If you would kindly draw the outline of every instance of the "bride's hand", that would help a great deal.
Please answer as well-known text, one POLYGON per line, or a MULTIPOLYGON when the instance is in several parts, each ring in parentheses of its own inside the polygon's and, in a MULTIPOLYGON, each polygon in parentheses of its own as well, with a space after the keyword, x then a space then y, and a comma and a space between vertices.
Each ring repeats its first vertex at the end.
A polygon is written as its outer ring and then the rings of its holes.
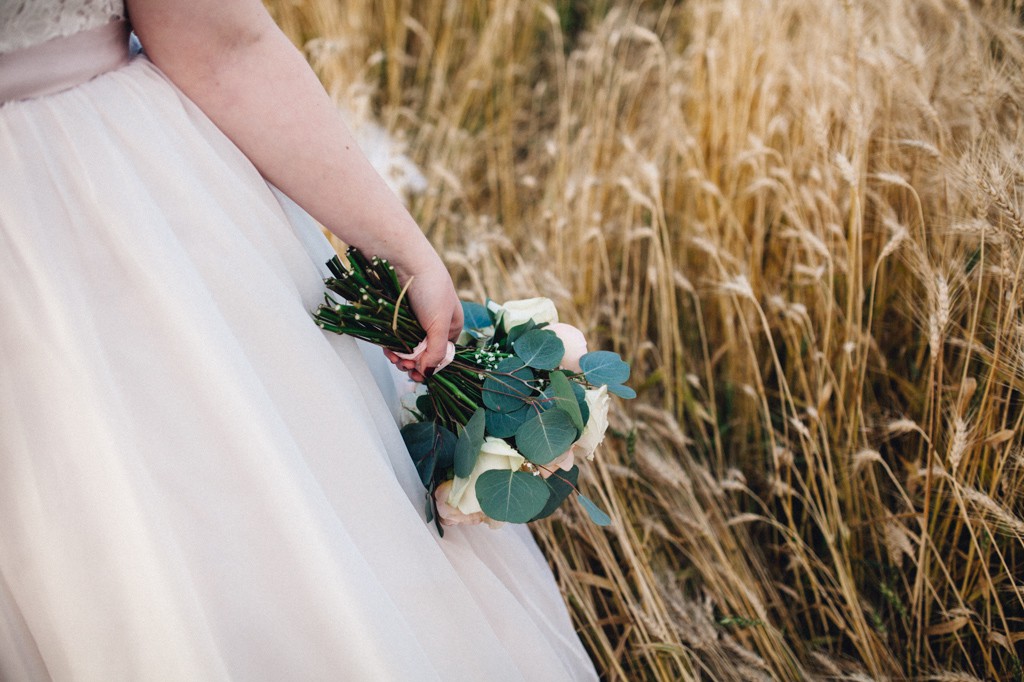
POLYGON ((427 348, 415 361, 400 358, 391 351, 385 350, 386 357, 403 371, 407 371, 414 380, 422 382, 444 358, 449 341, 454 341, 462 330, 463 322, 462 307, 449 274, 436 252, 428 246, 429 252, 420 252, 414 263, 408 264, 392 262, 403 285, 411 280, 407 294, 414 313, 426 333, 427 348))
POLYGON ((400 201, 371 166, 303 56, 279 30, 259 0, 127 0, 134 30, 138 33, 151 60, 208 115, 268 179, 338 237, 366 253, 387 257, 405 279, 414 278, 408 294, 415 314, 427 332, 427 351, 407 371, 420 380, 443 359, 448 338, 454 338, 461 328, 462 310, 443 264, 400 201))

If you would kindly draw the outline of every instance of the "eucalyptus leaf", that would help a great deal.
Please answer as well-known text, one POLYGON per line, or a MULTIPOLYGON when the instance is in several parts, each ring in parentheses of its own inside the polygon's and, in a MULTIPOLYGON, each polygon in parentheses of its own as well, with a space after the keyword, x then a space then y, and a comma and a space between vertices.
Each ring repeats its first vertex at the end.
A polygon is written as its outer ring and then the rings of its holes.
POLYGON ((620 384, 616 385, 609 384, 607 387, 608 392, 624 399, 634 399, 637 395, 635 390, 629 387, 620 384))
POLYGON ((492 320, 489 312, 486 307, 478 303, 462 301, 461 303, 464 317, 463 329, 468 330, 477 330, 484 329, 492 325, 492 320))
POLYGON ((621 360, 617 353, 606 351, 594 351, 583 355, 580 359, 580 366, 585 375, 587 382, 594 386, 623 384, 628 380, 630 372, 629 365, 621 360))
POLYGON ((456 443, 454 459, 454 469, 455 475, 461 478, 469 478, 476 463, 477 457, 484 442, 486 417, 484 408, 478 408, 462 430, 456 443))
POLYGON ((401 430, 401 434, 423 484, 428 487, 436 465, 437 457, 435 444, 437 437, 437 426, 432 422, 418 422, 404 426, 401 430))
POLYGON ((568 381, 581 414, 581 418, 585 429, 585 425, 589 420, 590 410, 586 400, 586 389, 578 381, 570 379, 571 374, 563 372, 558 372, 564 375, 568 381))
POLYGON ((439 537, 444 537, 444 530, 441 521, 440 513, 437 513, 437 504, 434 495, 434 489, 428 488, 426 499, 427 512, 426 516, 426 520, 428 523, 433 521, 439 535, 439 537))
POLYGON ((534 413, 530 406, 524 404, 517 410, 505 413, 490 410, 486 410, 486 431, 488 435, 499 438, 510 438, 514 436, 519 427, 529 419, 534 413))
POLYGON ((485 406, 493 411, 508 413, 522 408, 528 398, 534 391, 532 383, 535 377, 534 373, 518 357, 510 357, 502 360, 483 382, 482 395, 485 406))
POLYGON ((483 473, 477 480, 475 491, 482 510, 489 517, 495 520, 513 523, 526 523, 540 512, 545 506, 551 494, 548 485, 538 476, 523 472, 504 470, 491 470, 483 473))
POLYGON ((543 370, 555 370, 565 354, 564 344, 554 332, 541 329, 534 329, 524 333, 513 341, 513 349, 518 357, 528 366, 543 370))
POLYGON ((528 332, 537 328, 537 323, 531 319, 525 322, 511 328, 508 332, 508 339, 510 343, 514 343, 518 338, 528 332))
POLYGON ((579 436, 579 432, 574 425, 572 419, 567 412, 561 409, 551 409, 533 416, 518 429, 515 435, 517 450, 529 460, 537 464, 547 464, 565 452, 579 436))
POLYGON ((424 485, 428 487, 435 471, 442 471, 452 466, 456 439, 451 431, 432 422, 418 422, 404 426, 401 430, 401 434, 417 470, 424 485))
POLYGON ((437 426, 436 455, 437 459, 435 471, 440 472, 445 471, 453 466, 457 438, 454 433, 442 426, 437 426))
POLYGON ((577 499, 586 511, 591 520, 598 526, 608 526, 612 523, 609 515, 598 507, 589 499, 581 494, 577 494, 577 499))
POLYGON ((425 394, 418 397, 415 402, 416 410, 422 414, 424 418, 424 421, 432 421, 435 415, 435 409, 432 398, 429 395, 425 394))
MULTIPOLYGON (((585 400, 586 390, 578 381, 572 381, 572 379, 569 383, 577 401, 585 400)), ((563 374, 568 379, 570 378, 563 373, 563 374)))
MULTIPOLYGON (((569 414, 575 427, 581 432, 585 427, 585 422, 578 401, 578 397, 573 389, 573 385, 561 372, 553 372, 550 376, 550 385, 546 393, 550 393, 557 406, 569 414)), ((580 393, 583 394, 582 387, 580 393)))
POLYGON ((569 471, 557 470, 547 479, 543 479, 550 489, 550 495, 545 506, 531 521, 546 518, 555 512, 569 495, 573 492, 578 481, 580 471, 577 466, 573 466, 569 471))

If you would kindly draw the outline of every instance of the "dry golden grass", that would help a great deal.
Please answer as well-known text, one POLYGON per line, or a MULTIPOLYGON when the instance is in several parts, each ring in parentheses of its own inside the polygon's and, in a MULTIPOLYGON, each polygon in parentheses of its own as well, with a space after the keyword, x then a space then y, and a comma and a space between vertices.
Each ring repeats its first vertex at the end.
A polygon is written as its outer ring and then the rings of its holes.
POLYGON ((374 3, 276 0, 271 7, 283 27, 306 51, 331 93, 358 113, 371 113, 403 140, 428 177, 429 189, 414 199, 413 212, 442 249, 467 297, 509 298, 543 292, 597 344, 617 350, 633 363, 640 398, 617 412, 616 430, 584 483, 616 518, 611 529, 597 529, 571 510, 536 529, 587 645, 608 679, 1024 679, 1024 288, 1024 42, 1018 2, 988 0, 691 0, 680 2, 529 0, 390 0, 374 3))

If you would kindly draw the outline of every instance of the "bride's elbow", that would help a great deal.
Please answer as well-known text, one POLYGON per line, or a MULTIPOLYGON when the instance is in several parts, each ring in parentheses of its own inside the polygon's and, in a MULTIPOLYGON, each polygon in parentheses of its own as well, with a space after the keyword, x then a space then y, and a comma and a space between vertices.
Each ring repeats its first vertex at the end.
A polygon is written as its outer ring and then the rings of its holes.
POLYGON ((202 76, 234 61, 239 55, 246 54, 280 32, 259 0, 202 0, 198 2, 179 0, 128 0, 127 4, 132 25, 150 59, 173 78, 177 75, 181 77, 202 76))

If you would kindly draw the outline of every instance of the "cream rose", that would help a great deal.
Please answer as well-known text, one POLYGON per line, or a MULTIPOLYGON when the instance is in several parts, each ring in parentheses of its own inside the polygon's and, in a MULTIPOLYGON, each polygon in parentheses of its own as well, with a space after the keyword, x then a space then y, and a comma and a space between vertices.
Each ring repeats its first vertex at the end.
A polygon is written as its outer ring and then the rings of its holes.
POLYGON ((437 508, 437 512, 442 524, 447 526, 468 525, 475 525, 486 521, 486 516, 481 512, 470 514, 465 514, 447 503, 447 499, 450 493, 452 487, 453 481, 445 481, 435 489, 435 499, 437 508))
POLYGON ((596 389, 589 389, 585 391, 585 397, 589 412, 589 418, 583 433, 573 446, 576 456, 592 461, 596 449, 603 441, 608 425, 609 398, 606 385, 596 389))
POLYGON ((507 331, 532 319, 537 324, 558 322, 558 314, 553 302, 549 298, 538 297, 534 298, 508 301, 497 307, 501 314, 501 323, 506 332, 507 331))
POLYGON ((579 362, 581 357, 588 352, 586 339, 581 331, 572 325, 556 322, 545 328, 554 332, 563 343, 565 350, 563 357, 559 364, 560 368, 569 370, 577 373, 582 371, 579 362))
POLYGON ((524 457, 502 439, 487 437, 479 453, 473 470, 468 478, 455 477, 445 503, 465 514, 471 515, 482 511, 474 489, 478 479, 484 472, 492 470, 505 470, 518 471, 525 461, 524 457))

